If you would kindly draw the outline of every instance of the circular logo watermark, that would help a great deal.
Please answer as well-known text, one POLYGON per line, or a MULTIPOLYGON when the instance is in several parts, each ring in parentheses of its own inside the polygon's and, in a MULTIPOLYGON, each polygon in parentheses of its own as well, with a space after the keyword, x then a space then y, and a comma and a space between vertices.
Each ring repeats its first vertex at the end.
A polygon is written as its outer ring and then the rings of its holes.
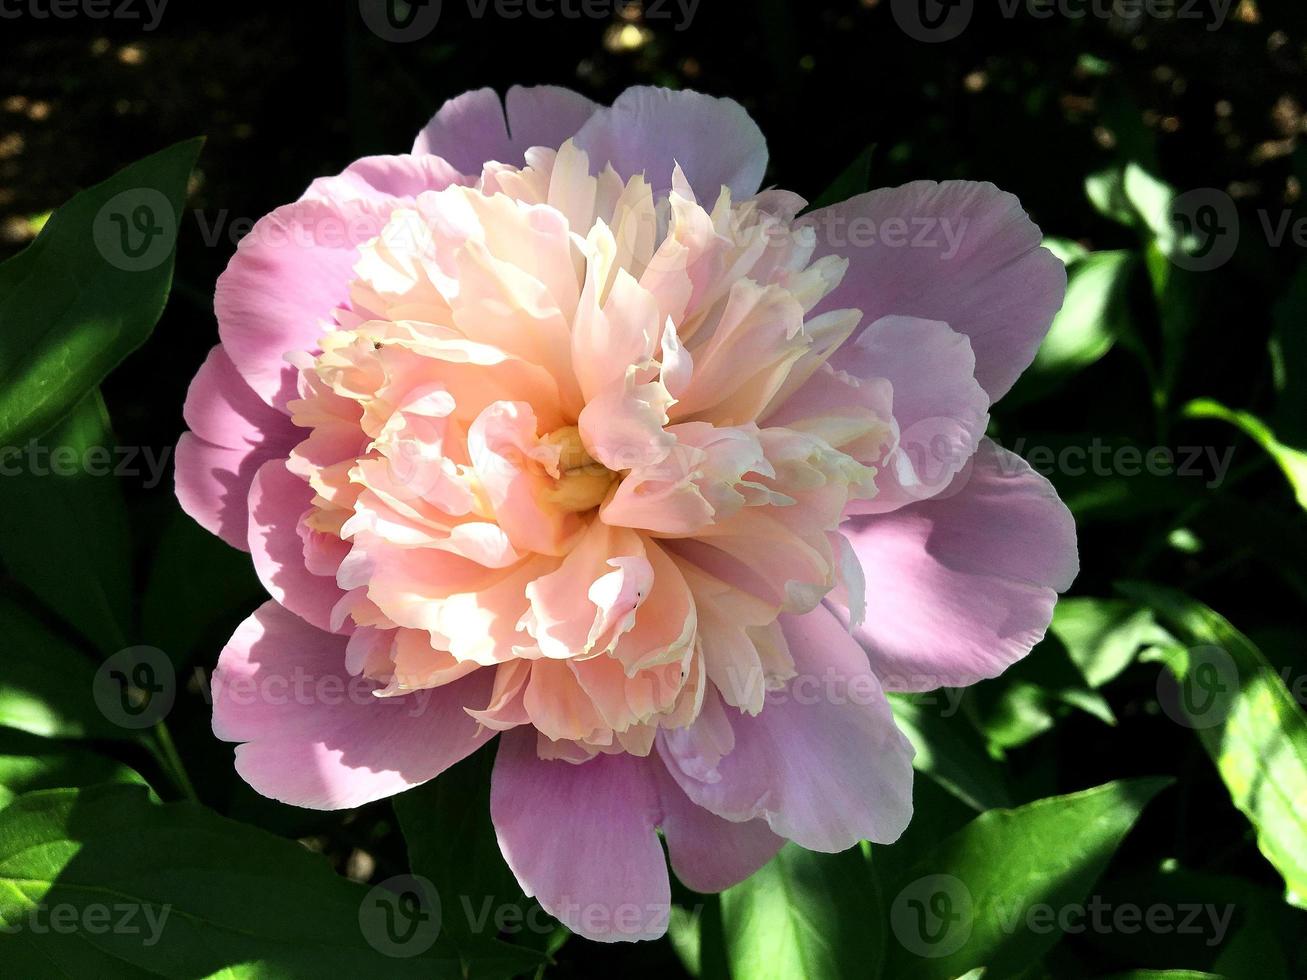
POLYGON ((1183 679, 1178 678, 1166 667, 1159 674, 1157 690, 1159 702, 1164 712, 1175 722, 1189 728, 1206 729, 1225 722, 1240 688, 1239 671, 1233 658, 1222 648, 1211 644, 1192 648, 1187 651, 1187 665, 1183 679))
POLYGON ((430 879, 416 875, 400 875, 389 878, 370 889, 360 906, 358 917, 360 930, 368 944, 386 957, 404 958, 421 955, 434 944, 441 931, 441 907, 438 892, 430 879))
POLYGON ((1213 188, 1198 188, 1178 195, 1171 201, 1168 216, 1173 238, 1168 258, 1178 267, 1191 271, 1210 271, 1223 265, 1233 257, 1239 238, 1239 221, 1236 207, 1230 195, 1213 188))
POLYGON ((914 40, 927 43, 936 43, 950 41, 960 36, 970 23, 974 10, 974 0, 891 0, 891 13, 899 28, 914 40))
POLYGON ((109 264, 122 271, 135 272, 151 270, 162 264, 172 253, 177 233, 177 217, 172 204, 163 193, 153 188, 134 188, 118 193, 102 206, 93 221, 92 236, 97 250, 109 264))
POLYGON ((891 928, 899 942, 910 952, 922 957, 935 958, 947 956, 961 948, 970 937, 973 926, 973 901, 969 889, 956 877, 945 874, 935 874, 916 879, 901 890, 892 904, 890 916, 891 928))
POLYGON ((100 665, 93 681, 93 697, 102 714, 112 723, 126 729, 137 730, 151 727, 164 719, 173 706, 176 694, 176 675, 172 663, 164 652, 152 646, 134 646, 115 653, 100 665))
POLYGON ((359 0, 359 12, 366 26, 382 40, 395 43, 408 43, 420 40, 431 34, 440 19, 442 0, 359 0))
POLYGON ((963 423, 957 419, 946 417, 931 417, 914 422, 900 433, 897 451, 900 457, 888 463, 900 469, 900 483, 907 494, 915 500, 952 496, 965 487, 965 479, 954 480, 974 456, 975 446, 963 423), (903 462, 910 467, 910 474, 904 471, 903 462))

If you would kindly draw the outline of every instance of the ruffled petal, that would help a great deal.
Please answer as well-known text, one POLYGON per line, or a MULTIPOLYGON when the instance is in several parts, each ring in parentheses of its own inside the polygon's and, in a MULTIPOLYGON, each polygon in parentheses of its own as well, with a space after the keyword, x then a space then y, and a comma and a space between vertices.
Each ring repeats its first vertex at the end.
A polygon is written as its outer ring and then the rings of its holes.
POLYGON ((311 572, 306 564, 306 542, 301 533, 301 519, 310 508, 315 493, 307 482, 289 471, 284 460, 277 459, 265 463, 256 473, 249 496, 249 527, 248 542, 256 573, 271 596, 286 608, 321 630, 331 630, 332 609, 344 594, 333 576, 311 572))
POLYGON ((260 400, 242 379, 220 344, 214 347, 191 383, 182 413, 191 431, 183 435, 177 447, 175 474, 177 495, 182 508, 200 524, 240 550, 248 550, 248 494, 257 469, 268 460, 285 457, 303 434, 287 417, 260 400))
POLYGON ((642 173, 655 191, 670 191, 674 167, 679 165, 698 199, 713 202, 724 185, 738 201, 758 191, 768 160, 765 138, 744 108, 732 99, 711 97, 692 91, 639 86, 626 89, 610 108, 597 111, 576 134, 575 143, 589 154, 593 171, 609 163, 625 178, 642 173))
POLYGON ((897 729, 884 694, 863 653, 832 612, 823 606, 804 616, 781 616, 781 623, 798 672, 782 692, 773 692, 761 713, 752 717, 727 709, 735 744, 713 767, 706 769, 702 740, 692 732, 679 739, 667 732, 659 740, 660 754, 674 778, 690 799, 731 822, 764 818, 773 832, 814 851, 841 852, 861 839, 890 844, 902 833, 912 814, 912 747, 897 729))
POLYGON ((215 308, 223 347, 246 382, 268 404, 281 408, 297 396, 294 370, 284 359, 289 351, 317 351, 320 337, 328 330, 337 309, 347 307, 359 244, 380 235, 393 211, 393 199, 381 198, 334 202, 310 198, 275 210, 260 220, 244 238, 216 285, 215 308))
POLYGON ((586 97, 565 88, 553 86, 514 87, 507 92, 505 106, 492 88, 486 88, 470 91, 446 102, 418 135, 413 148, 413 154, 433 154, 446 159, 465 174, 479 174, 484 164, 491 161, 520 166, 524 163, 524 150, 534 146, 545 146, 555 149, 575 134, 599 107, 586 97))
POLYGON ((463 711, 464 704, 483 705, 491 688, 491 671, 482 671, 439 688, 416 691, 401 697, 378 698, 372 693, 376 684, 345 672, 345 637, 321 632, 270 601, 243 622, 222 652, 212 680, 214 734, 223 740, 244 742, 236 750, 236 770, 258 793, 290 804, 313 809, 338 809, 357 806, 399 792, 429 780, 488 741, 495 733, 481 727, 463 711))
POLYGON ((670 885, 662 849, 654 830, 661 818, 658 790, 647 761, 630 755, 600 755, 582 764, 540 760, 536 750, 537 736, 533 731, 517 730, 502 735, 491 784, 491 814, 503 855, 527 895, 537 897, 542 907, 573 931, 598 942, 656 939, 666 932, 670 903, 670 885))
POLYGON ((843 525, 866 575, 867 619, 855 632, 887 690, 920 691, 943 686, 964 686, 998 674, 1025 655, 1042 638, 1051 619, 1057 592, 1066 591, 1079 570, 1074 519, 1049 483, 1021 459, 985 440, 974 458, 943 494, 888 514, 852 518, 843 525))
MULTIPOLYGON (((1040 244, 1042 235, 1014 197, 987 183, 918 181, 895 188, 878 189, 813 213, 799 223, 812 225, 818 235, 818 254, 839 254, 850 262, 842 283, 819 304, 818 311, 848 307, 861 309, 865 325, 892 313, 941 321, 969 337, 976 360, 975 377, 995 402, 1030 363, 1064 297, 1066 283, 1065 266, 1040 244)), ((842 367, 839 352, 833 362, 842 367)))
POLYGON ((844 369, 859 378, 886 378, 892 386, 892 414, 898 441, 882 461, 876 480, 876 497, 853 504, 852 513, 884 513, 943 492, 977 449, 988 422, 988 397, 974 377, 975 361, 968 339, 944 323, 889 315, 872 324, 841 354, 844 369))
POLYGON ((651 755, 650 764, 656 775, 663 815, 661 827, 667 844, 671 866, 678 879, 689 888, 701 893, 719 892, 744 880, 768 862, 785 842, 760 819, 741 822, 732 822, 719 817, 690 800, 668 772, 657 755, 651 755))

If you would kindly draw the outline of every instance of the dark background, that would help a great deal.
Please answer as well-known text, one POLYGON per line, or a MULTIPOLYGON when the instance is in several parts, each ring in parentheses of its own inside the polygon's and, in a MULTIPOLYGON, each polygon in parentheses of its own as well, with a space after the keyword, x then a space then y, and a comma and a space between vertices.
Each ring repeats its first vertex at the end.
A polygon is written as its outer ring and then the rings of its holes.
MULTIPOLYGON (((631 83, 689 87, 741 101, 765 132, 772 157, 766 181, 814 198, 871 145, 873 187, 920 178, 989 180, 1016 194, 1045 232, 1093 249, 1138 248, 1138 235, 1098 214, 1083 192, 1087 174, 1134 159, 1180 190, 1216 187, 1235 198, 1244 231, 1234 260, 1214 272, 1186 276, 1183 300, 1158 313, 1143 269, 1130 285, 1132 330, 1156 349, 1161 314, 1188 321, 1174 404, 1206 395, 1273 421, 1282 439, 1299 444, 1307 431, 1301 370, 1304 249, 1288 241, 1275 248, 1259 233, 1259 210, 1302 217, 1307 54, 1307 5, 1235 0, 1224 22, 1138 17, 1004 17, 997 0, 978 0, 970 27, 946 44, 918 43, 898 27, 888 0, 733 3, 703 0, 686 30, 673 3, 667 20, 635 14, 597 19, 475 17, 451 0, 431 36, 413 44, 389 44, 368 31, 355 3, 203 4, 172 0, 152 33, 138 21, 0 20, 0 258, 30 241, 43 213, 140 156, 192 135, 207 135, 181 228, 173 298, 153 336, 103 386, 121 444, 164 448, 177 440, 186 385, 217 337, 211 307, 212 285, 233 251, 232 222, 254 220, 363 154, 408 151, 414 135, 444 99, 483 85, 557 83, 606 103, 631 83), (1294 385, 1273 385, 1271 339, 1277 339, 1294 385)), ((1307 529, 1283 477, 1249 441, 1221 423, 1184 421, 1156 411, 1136 359, 1122 345, 1042 399, 995 413, 1004 443, 1125 438, 1145 444, 1235 446, 1232 476, 1214 491, 1193 480, 1105 477, 1100 488, 1056 472, 1050 476, 1066 498, 1106 491, 1113 503, 1079 510, 1083 572, 1072 594, 1104 597, 1121 578, 1147 577, 1199 596, 1256 639, 1277 666, 1302 671, 1307 529), (1180 516, 1206 546, 1197 556, 1164 547, 1180 516)), ((1051 733, 1007 753, 1018 802, 1137 774, 1173 774, 1182 780, 1149 810, 1113 866, 1109 881, 1146 880, 1166 857, 1210 875, 1232 875, 1275 892, 1280 887, 1193 736, 1157 714, 1155 669, 1136 664, 1106 692, 1118 725, 1070 712, 1051 733)), ((293 810, 256 798, 231 775, 230 747, 212 740, 203 703, 193 688, 178 713, 177 738, 206 801, 224 812, 313 843, 355 876, 378 879, 403 868, 403 853, 387 803, 345 818, 293 810)), ((1059 947, 1066 976, 1148 965, 1203 968, 1215 953, 1198 945, 1160 951, 1103 937, 1072 937, 1059 947)), ((649 975, 679 970, 668 945, 603 949, 574 939, 562 950, 557 975, 586 975, 599 967, 649 975)), ((155 544, 180 519, 168 479, 158 487, 128 484, 142 581, 156 569, 155 544)), ((186 657, 206 668, 258 591, 239 557, 201 544, 230 571, 233 592, 251 600, 216 618, 186 657)))

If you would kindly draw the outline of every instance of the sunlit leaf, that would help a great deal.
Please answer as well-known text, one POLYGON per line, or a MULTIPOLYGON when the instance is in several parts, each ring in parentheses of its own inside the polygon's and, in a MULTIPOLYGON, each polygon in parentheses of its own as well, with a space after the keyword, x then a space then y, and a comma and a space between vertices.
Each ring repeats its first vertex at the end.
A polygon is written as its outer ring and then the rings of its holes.
POLYGON ((0 729, 0 809, 7 805, 20 794, 44 789, 85 787, 103 783, 144 784, 143 778, 129 767, 107 757, 76 746, 40 738, 22 732, 0 729))
POLYGON ((788 843, 775 858, 750 878, 721 894, 723 928, 732 977, 754 980, 789 980, 798 976, 811 980, 875 976, 885 942, 871 924, 882 919, 876 890, 867 860, 857 847, 839 854, 814 853, 788 843))
POLYGON ((1120 674, 1132 661, 1141 648, 1150 644, 1169 641, 1169 635, 1158 626, 1151 610, 1120 599, 1103 599, 1083 597, 1061 598, 1056 606, 1050 630, 1062 643, 1072 661, 1079 668, 1092 688, 1098 688, 1120 674))
POLYGON ((188 802, 163 805, 152 802, 143 787, 101 786, 83 790, 45 790, 22 795, 0 812, 0 918, 13 929, 0 932, 0 958, 14 975, 207 977, 216 974, 239 977, 366 976, 375 970, 385 949, 385 976, 458 978, 463 974, 449 942, 438 937, 438 915, 419 906, 413 916, 386 892, 368 889, 337 876, 326 862, 298 844, 234 822, 188 802), (82 923, 103 907, 133 909, 130 925, 113 929, 41 930, 33 925, 57 906, 82 923))
POLYGON ((950 980, 983 966, 991 976, 1012 976, 1039 959, 1060 937, 1060 929, 1042 927, 1046 912, 1083 902, 1144 806, 1168 782, 1159 778, 1113 782, 1082 792, 1040 800, 1012 810, 994 810, 980 816, 930 849, 886 892, 893 937, 887 948, 885 976, 924 980, 950 980))
POLYGON ((53 429, 11 462, 21 472, 0 478, 0 506, 10 517, 0 538, 0 556, 10 573, 107 656, 124 646, 131 599, 131 560, 126 511, 114 469, 113 438, 105 406, 97 391, 92 391, 53 429))
POLYGON ((1291 485, 1299 506, 1307 509, 1307 453, 1282 443, 1269 426, 1254 415, 1246 411, 1233 410, 1211 399, 1199 399, 1189 402, 1184 408, 1183 413, 1186 417, 1198 419, 1209 418, 1220 419, 1235 426, 1260 446, 1278 465, 1291 485))
POLYGON ((1165 663, 1178 680, 1178 696, 1171 710, 1181 715, 1175 720, 1192 726, 1215 763, 1235 805, 1249 818, 1256 830, 1259 848, 1286 881, 1286 900, 1300 907, 1307 907, 1307 721, 1307 717, 1260 650, 1216 612, 1181 593, 1150 583, 1125 583, 1119 589, 1132 600, 1149 605, 1187 647, 1174 650, 1165 663))
POLYGON ((127 355, 147 338, 163 309, 171 284, 176 235, 184 203, 188 178, 203 141, 197 139, 180 143, 136 162, 105 181, 79 193, 54 212, 33 244, 0 267, 0 445, 21 445, 53 427, 127 355))
POLYGON ((97 667, 90 657, 9 598, 0 596, 0 628, 5 638, 5 654, 0 659, 0 725, 41 736, 68 737, 125 738, 135 733, 115 724, 99 710, 93 692, 97 667))

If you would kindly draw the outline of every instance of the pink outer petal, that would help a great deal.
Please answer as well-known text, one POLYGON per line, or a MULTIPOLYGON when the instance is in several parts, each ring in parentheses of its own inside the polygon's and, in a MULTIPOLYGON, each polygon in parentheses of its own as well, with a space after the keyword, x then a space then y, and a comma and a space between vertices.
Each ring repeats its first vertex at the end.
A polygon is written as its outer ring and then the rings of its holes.
POLYGON ((823 606, 803 616, 782 615, 781 623, 798 671, 784 691, 772 694, 757 717, 726 709, 734 728, 735 745, 710 773, 702 773, 702 754, 693 754, 666 732, 659 740, 659 751, 669 771, 691 800, 733 822, 763 817, 773 832, 812 850, 837 853, 864 839, 886 844, 898 838, 911 818, 912 748, 896 727, 887 701, 863 653, 830 610, 823 606))
POLYGON ((330 631, 332 607, 345 595, 333 577, 313 574, 306 567, 304 542, 299 533, 300 519, 310 507, 314 492, 307 482, 287 469, 285 460, 277 459, 266 463, 257 470, 249 495, 249 532, 248 543, 256 572, 264 586, 277 602, 319 629, 330 631))
POLYGON ((668 772, 658 756, 654 754, 648 759, 657 781, 663 810, 662 827, 672 867, 680 881, 692 890, 702 893, 719 892, 744 880, 769 861, 784 843, 784 839, 773 833, 764 820, 757 819, 743 822, 727 821, 691 801, 668 772))
POLYGON ((731 99, 710 97, 696 92, 639 86, 626 89, 609 109, 597 111, 576 135, 576 144, 589 154, 592 173, 609 162, 624 179, 642 172, 655 191, 670 190, 674 165, 679 163, 698 199, 710 207, 725 184, 737 201, 753 195, 761 185, 768 158, 764 136, 743 107, 731 99))
POLYGON ((257 469, 270 459, 285 457, 303 433, 284 415, 268 406, 246 385, 220 345, 214 347, 191 383, 182 414, 192 431, 184 434, 178 444, 175 469, 176 492, 183 509, 201 525, 241 550, 247 550, 248 492, 257 469))
POLYGON ((284 409, 286 402, 297 397, 294 371, 283 358, 290 351, 315 351, 337 308, 346 306, 359 244, 381 233, 395 205, 394 198, 356 200, 338 203, 312 198, 279 208, 260 220, 240 243, 230 263, 217 282, 214 305, 223 346, 250 387, 268 404, 284 409))
POLYGON ((413 154, 434 154, 444 158, 466 174, 479 175, 484 163, 492 161, 519 166, 524 164, 524 151, 534 145, 556 149, 573 136, 599 107, 589 99, 568 89, 553 86, 513 87, 507 92, 506 109, 493 89, 486 88, 470 91, 446 102, 418 135, 413 148, 413 154))
POLYGON ((260 794, 297 806, 318 809, 344 809, 392 795, 429 780, 488 741, 495 732, 482 729, 463 711, 464 705, 484 704, 491 685, 491 671, 480 671, 445 686, 397 697, 377 698, 371 693, 377 685, 345 673, 345 637, 319 632, 273 602, 266 603, 239 627, 220 656, 212 681, 214 734, 224 740, 246 742, 236 749, 236 769, 260 794))
POLYGON ((967 338, 941 322, 889 315, 870 325, 841 355, 844 369, 860 378, 884 377, 892 384, 892 415, 898 430, 898 443, 883 464, 876 481, 878 493, 872 500, 854 504, 857 513, 884 513, 943 492, 975 452, 988 424, 988 397, 974 377, 975 359, 967 338))
POLYGON ((590 939, 607 942, 658 938, 666 932, 670 903, 670 886, 663 853, 654 830, 661 817, 659 793, 646 759, 628 755, 600 755, 582 764, 538 759, 536 732, 521 729, 503 733, 495 762, 491 788, 491 814, 502 853, 528 896, 535 895, 543 908, 572 930, 590 939))
POLYGON ((448 161, 433 155, 378 155, 358 159, 337 176, 316 179, 301 198, 336 202, 354 199, 398 198, 410 203, 422 192, 442 189, 453 184, 466 183, 468 179, 448 161))
MULTIPOLYGON (((976 357, 976 378, 995 402, 1030 363, 1064 297, 1066 280, 1064 264, 1040 245, 1041 234, 1014 197, 987 183, 917 181, 897 188, 876 190, 815 212, 803 220, 814 225, 819 240, 817 255, 836 253, 848 259, 850 266, 840 286, 825 298, 814 313, 849 307, 861 309, 865 325, 891 313, 942 321, 969 337, 976 357)), ((840 351, 833 362, 842 368, 840 351)))
POLYGON ((985 440, 973 460, 942 495, 889 514, 852 518, 842 525, 866 574, 867 615, 856 634, 887 690, 920 691, 943 686, 964 686, 996 675, 1029 652, 1043 636, 1050 621, 1057 592, 1065 591, 1079 572, 1074 521, 1050 484, 1018 457, 985 440))

